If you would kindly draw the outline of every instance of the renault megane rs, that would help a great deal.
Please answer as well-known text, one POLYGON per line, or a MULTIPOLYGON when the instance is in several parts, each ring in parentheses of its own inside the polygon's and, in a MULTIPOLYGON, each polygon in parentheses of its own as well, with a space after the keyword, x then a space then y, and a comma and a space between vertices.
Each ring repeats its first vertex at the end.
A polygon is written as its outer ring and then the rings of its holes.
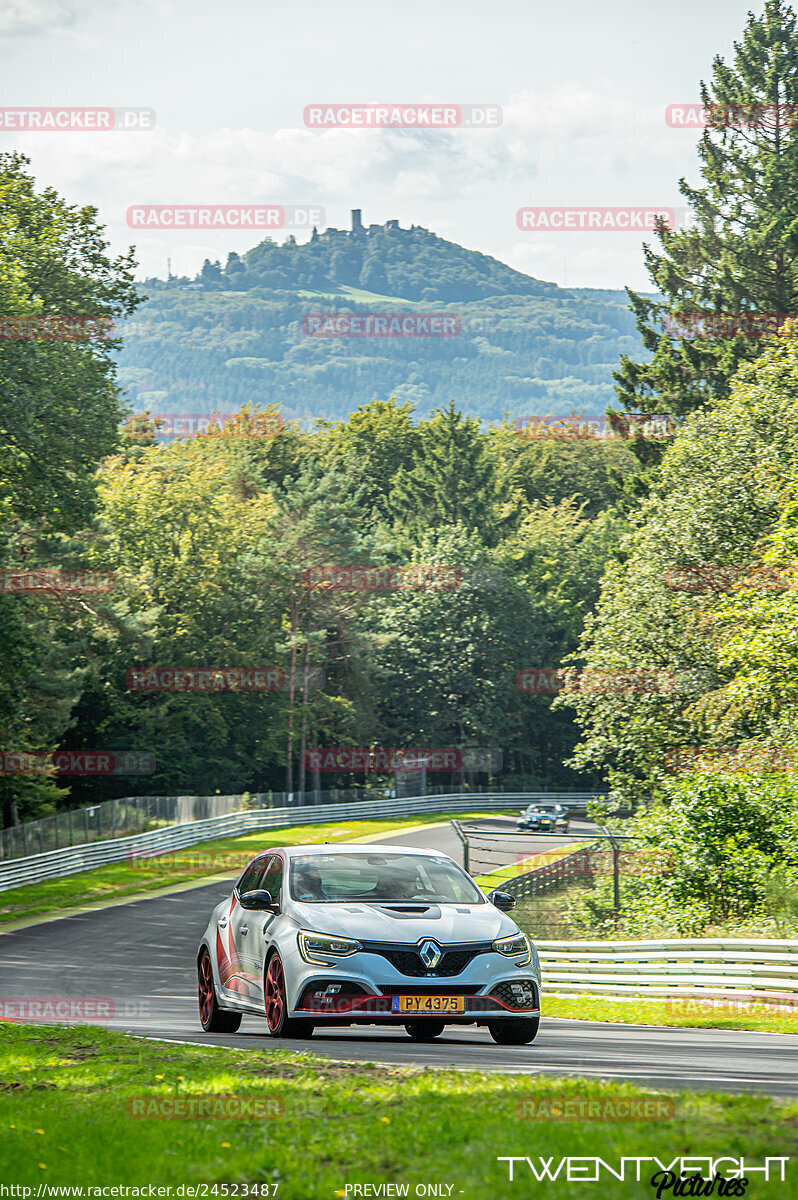
POLYGON ((197 955, 200 1019, 206 1032, 235 1032, 244 1014, 264 1016, 272 1037, 307 1037, 314 1028, 356 1024, 403 1026, 413 1039, 428 1040, 438 1036, 447 1024, 486 1026, 498 1044, 526 1045, 537 1035, 540 1013, 540 967, 535 948, 505 912, 515 903, 510 895, 496 891, 486 897, 468 874, 448 856, 431 850, 344 844, 273 849, 259 854, 245 869, 230 895, 214 908, 197 955))

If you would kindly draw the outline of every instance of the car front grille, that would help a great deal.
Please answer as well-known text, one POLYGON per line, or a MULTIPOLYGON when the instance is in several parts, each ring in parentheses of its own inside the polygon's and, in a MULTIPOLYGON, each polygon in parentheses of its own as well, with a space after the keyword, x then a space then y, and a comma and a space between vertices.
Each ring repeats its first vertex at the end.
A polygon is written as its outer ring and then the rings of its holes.
POLYGON ((366 989, 359 984, 345 980, 338 980, 331 978, 318 980, 308 984, 303 991, 297 1007, 301 1008, 316 1007, 323 1009, 340 1001, 369 995, 366 989), (327 988, 337 988, 337 992, 328 992, 327 988))
POLYGON ((441 959, 434 969, 429 969, 422 960, 417 949, 412 949, 375 943, 363 943, 363 949, 370 953, 377 954, 386 959, 403 975, 415 978, 438 978, 453 977, 461 974, 477 955, 489 952, 492 948, 492 943, 475 943, 468 946, 459 946, 445 949, 441 959))
POLYGON ((538 1007, 538 995, 535 980, 521 979, 513 982, 505 981, 493 987, 490 994, 514 1009, 534 1009, 538 1007))
POLYGON ((406 994, 413 995, 421 994, 440 995, 476 995, 483 985, 466 985, 416 984, 408 985, 380 983, 376 985, 383 995, 389 996, 406 994))

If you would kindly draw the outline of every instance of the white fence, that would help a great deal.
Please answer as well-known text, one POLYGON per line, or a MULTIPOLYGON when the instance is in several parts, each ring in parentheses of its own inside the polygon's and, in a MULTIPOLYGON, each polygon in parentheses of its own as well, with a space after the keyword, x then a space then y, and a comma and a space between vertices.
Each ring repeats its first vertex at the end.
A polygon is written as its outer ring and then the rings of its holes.
POLYGON ((70 875, 115 862, 177 850, 205 841, 283 826, 319 824, 337 820, 399 817, 425 813, 516 810, 521 805, 544 799, 582 808, 592 795, 573 793, 477 793, 464 795, 457 794, 248 810, 128 836, 60 849, 0 863, 0 892, 44 879, 70 875))
POLYGON ((798 1004, 798 941, 785 939, 702 938, 698 939, 668 939, 657 941, 535 941, 540 956, 543 987, 550 994, 583 994, 680 998, 688 996, 717 999, 760 1000, 794 1009, 798 1004))

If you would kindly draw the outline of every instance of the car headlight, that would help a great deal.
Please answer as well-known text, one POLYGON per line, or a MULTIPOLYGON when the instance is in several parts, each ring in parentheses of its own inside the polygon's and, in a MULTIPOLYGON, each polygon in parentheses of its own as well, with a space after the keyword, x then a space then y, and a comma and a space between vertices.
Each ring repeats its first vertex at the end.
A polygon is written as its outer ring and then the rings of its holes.
POLYGON ((493 950, 507 957, 518 958, 517 965, 526 965, 531 959, 531 949, 529 941, 524 934, 519 933, 493 941, 493 950))
POLYGON ((362 945, 358 940, 312 932, 307 930, 299 930, 298 935, 298 946, 301 955, 306 962, 322 965, 329 965, 326 961, 329 957, 343 957, 351 955, 362 949, 362 945))

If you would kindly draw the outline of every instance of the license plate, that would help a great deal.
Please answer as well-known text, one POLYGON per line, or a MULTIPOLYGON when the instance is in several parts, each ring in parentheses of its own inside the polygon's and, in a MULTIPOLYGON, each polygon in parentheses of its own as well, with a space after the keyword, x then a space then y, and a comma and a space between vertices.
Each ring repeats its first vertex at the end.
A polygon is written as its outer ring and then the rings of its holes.
POLYGON ((426 1015, 461 1014, 465 1013, 465 996, 407 995, 395 995, 392 999, 392 1011, 396 1012, 426 1015))

